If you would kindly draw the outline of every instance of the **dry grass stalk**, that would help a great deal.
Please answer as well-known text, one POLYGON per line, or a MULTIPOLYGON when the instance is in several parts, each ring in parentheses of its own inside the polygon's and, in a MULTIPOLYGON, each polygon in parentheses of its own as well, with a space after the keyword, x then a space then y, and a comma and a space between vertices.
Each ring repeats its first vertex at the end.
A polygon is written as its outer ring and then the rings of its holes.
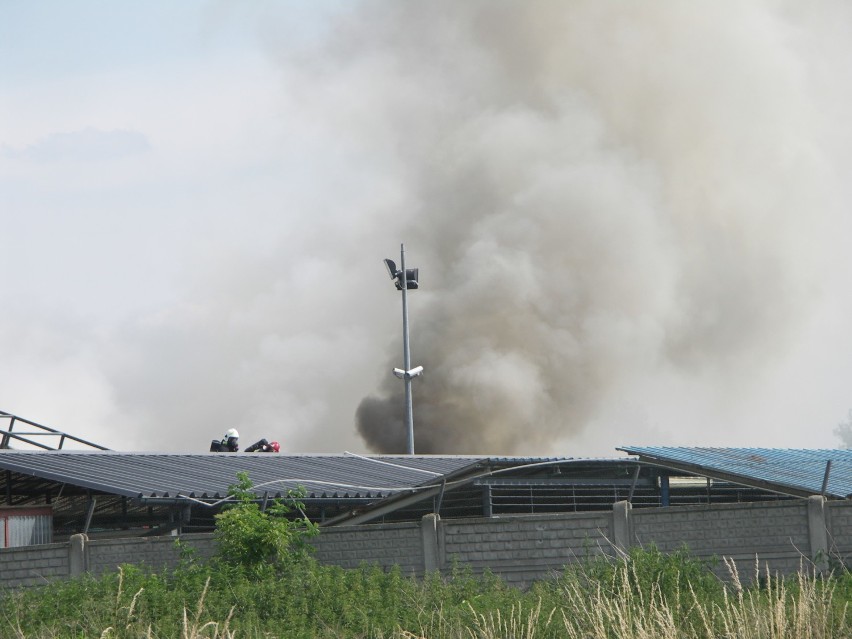
POLYGON ((231 631, 229 627, 235 608, 231 608, 227 617, 222 626, 217 622, 209 621, 199 626, 200 620, 204 610, 204 601, 209 587, 210 577, 208 577, 197 605, 195 614, 191 624, 189 623, 186 609, 183 610, 183 627, 181 639, 234 639, 236 633, 231 631), (213 634, 206 634, 211 630, 213 634))
POLYGON ((499 639, 503 637, 511 637, 515 639, 534 639, 539 628, 546 629, 549 625, 556 611, 552 610, 542 623, 541 618, 541 602, 539 598, 537 605, 525 614, 521 603, 512 606, 508 617, 504 617, 499 609, 488 614, 476 613, 471 606, 471 610, 474 614, 474 626, 466 629, 472 639, 499 639))

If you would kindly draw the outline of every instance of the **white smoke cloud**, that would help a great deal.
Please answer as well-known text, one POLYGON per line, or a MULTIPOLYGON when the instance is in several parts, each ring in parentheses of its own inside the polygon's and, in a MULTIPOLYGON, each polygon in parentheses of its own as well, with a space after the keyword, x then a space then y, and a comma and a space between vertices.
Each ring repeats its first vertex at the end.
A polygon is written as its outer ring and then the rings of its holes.
MULTIPOLYGON (((421 269, 421 289, 411 294, 412 353, 427 372, 413 384, 417 452, 608 454, 619 443, 810 445, 816 425, 824 428, 823 446, 852 401, 842 383, 851 349, 843 327, 850 310, 843 290, 851 265, 842 244, 852 195, 844 177, 849 165, 850 52, 845 33, 851 10, 837 2, 806 10, 793 3, 627 5, 607 2, 488 2, 401 4, 367 2, 335 17, 314 39, 285 39, 287 15, 263 15, 263 43, 281 93, 265 94, 243 79, 241 89, 276 106, 254 109, 261 120, 237 127, 241 104, 232 92, 222 112, 228 135, 217 143, 203 141, 216 125, 215 99, 195 131, 164 138, 165 111, 151 116, 153 151, 189 183, 167 205, 192 209, 164 247, 150 246, 156 262, 177 260, 168 298, 130 318, 103 324, 84 316, 75 361, 93 406, 78 416, 101 435, 107 417, 120 427, 107 436, 108 445, 200 451, 232 425, 248 439, 280 439, 286 450, 404 450, 402 386, 389 369, 401 365, 400 302, 379 261, 406 243, 408 261, 421 269), (173 160, 190 157, 195 144, 212 151, 197 171, 173 160)), ((32 390, 33 369, 49 367, 57 358, 40 347, 18 355, 26 371, 5 376, 32 390)), ((47 344, 61 340, 67 328, 51 323, 47 344)), ((63 414, 52 409, 46 417, 64 426, 63 414)))

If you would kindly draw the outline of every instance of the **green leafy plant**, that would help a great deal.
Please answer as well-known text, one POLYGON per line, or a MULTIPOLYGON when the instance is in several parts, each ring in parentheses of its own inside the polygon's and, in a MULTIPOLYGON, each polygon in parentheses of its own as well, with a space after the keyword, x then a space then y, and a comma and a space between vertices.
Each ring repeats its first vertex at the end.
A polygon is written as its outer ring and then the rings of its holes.
POLYGON ((216 537, 219 544, 219 556, 223 561, 257 571, 270 567, 279 567, 305 553, 307 547, 305 543, 306 539, 318 533, 318 527, 303 515, 293 517, 293 513, 303 511, 303 506, 298 500, 304 496, 304 491, 288 491, 286 499, 274 499, 262 510, 253 489, 253 484, 246 472, 238 472, 237 483, 229 486, 229 493, 236 500, 216 516, 216 537))

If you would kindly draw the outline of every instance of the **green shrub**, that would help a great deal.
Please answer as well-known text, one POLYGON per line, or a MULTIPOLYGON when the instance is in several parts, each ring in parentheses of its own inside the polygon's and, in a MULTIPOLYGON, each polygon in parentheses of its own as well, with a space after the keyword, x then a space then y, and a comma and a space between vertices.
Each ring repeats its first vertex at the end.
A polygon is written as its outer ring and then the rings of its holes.
POLYGON ((664 553, 652 544, 649 548, 632 548, 626 555, 616 558, 600 555, 580 563, 566 567, 566 574, 585 582, 613 584, 626 581, 635 592, 650 592, 653 586, 663 598, 674 600, 685 598, 693 591, 706 598, 721 600, 724 595, 724 583, 709 570, 714 562, 702 561, 691 556, 686 545, 671 553, 664 553))
POLYGON ((303 492, 289 491, 286 501, 277 499, 272 501, 265 510, 261 509, 252 490, 253 484, 245 471, 237 475, 237 483, 229 486, 229 492, 236 501, 217 514, 215 535, 218 542, 219 557, 224 561, 256 572, 279 567, 305 551, 305 538, 317 534, 319 528, 304 516, 290 519, 291 512, 304 510, 298 499, 303 496, 303 492))

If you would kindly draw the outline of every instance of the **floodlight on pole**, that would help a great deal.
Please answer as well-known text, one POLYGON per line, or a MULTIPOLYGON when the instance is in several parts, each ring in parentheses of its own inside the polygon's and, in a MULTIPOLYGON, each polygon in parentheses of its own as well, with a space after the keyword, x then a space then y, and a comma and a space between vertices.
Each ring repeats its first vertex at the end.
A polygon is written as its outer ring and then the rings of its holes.
POLYGON ((393 374, 403 380, 405 384, 407 431, 408 431, 408 454, 414 455, 413 408, 411 382, 413 378, 421 375, 424 367, 418 366, 412 369, 410 359, 409 330, 407 299, 407 290, 415 290, 419 288, 418 280, 419 272, 418 268, 406 269, 405 264, 405 253, 404 244, 401 244, 400 257, 400 269, 396 268, 396 263, 390 259, 385 259, 384 262, 391 279, 396 280, 395 285, 397 290, 402 292, 404 369, 394 368, 393 374))

